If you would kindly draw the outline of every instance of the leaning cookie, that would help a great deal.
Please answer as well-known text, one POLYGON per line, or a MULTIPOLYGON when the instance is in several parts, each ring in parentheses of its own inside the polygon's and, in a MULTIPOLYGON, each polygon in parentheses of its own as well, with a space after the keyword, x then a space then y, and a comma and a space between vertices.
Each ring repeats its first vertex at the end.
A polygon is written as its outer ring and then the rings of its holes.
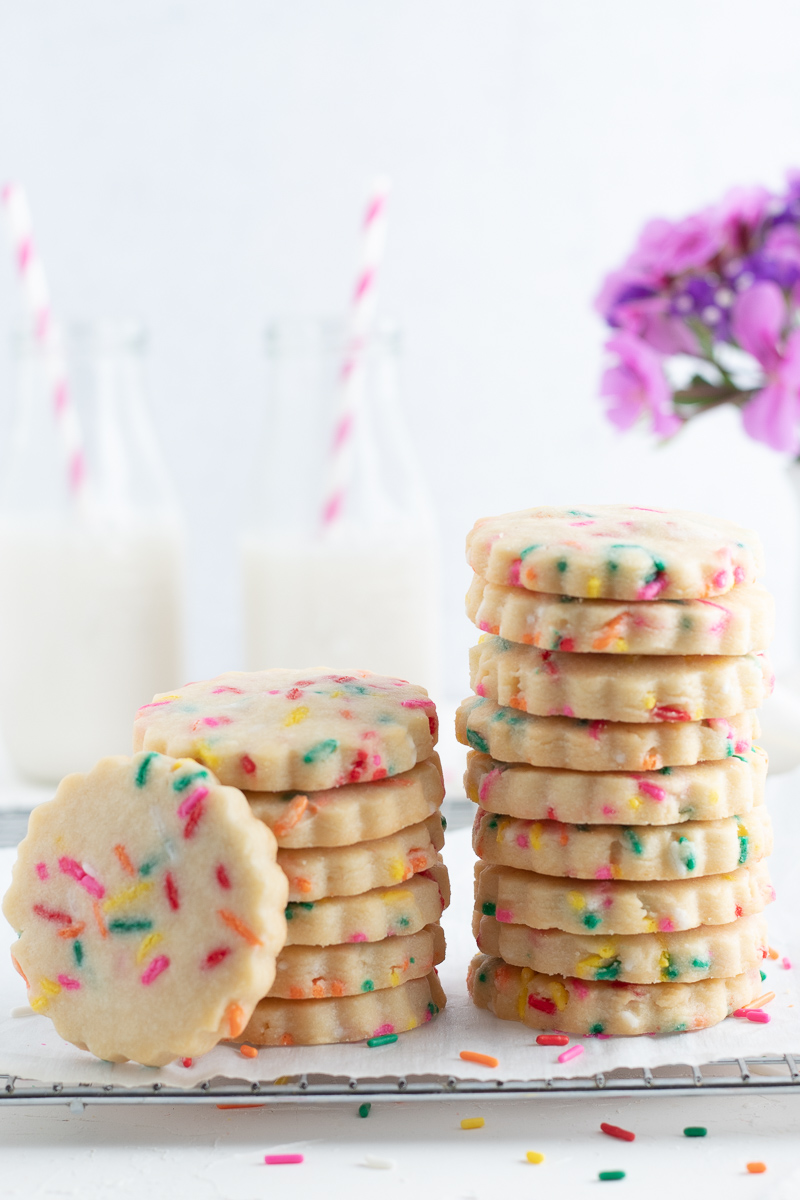
POLYGON ((708 655, 679 657, 631 655, 622 664, 605 656, 553 652, 515 643, 486 634, 470 651, 470 686, 478 695, 529 714, 634 723, 693 721, 730 716, 760 706, 772 693, 775 678, 766 657, 760 653, 734 657, 708 655))
POLYGON ((757 715, 752 709, 730 718, 711 719, 699 722, 666 721, 653 725, 532 716, 479 697, 470 697, 461 704, 456 713, 456 735, 460 742, 501 761, 585 771, 638 770, 653 771, 669 766, 692 765, 701 761, 723 759, 732 754, 746 755, 760 731, 757 715))
POLYGON ((501 1019, 518 1021, 534 1029, 554 1029, 572 1034, 634 1036, 652 1033, 673 1033, 706 1028, 716 1024, 757 997, 762 986, 758 967, 752 967, 736 977, 725 979, 708 979, 693 983, 626 984, 619 981, 592 982, 538 973, 524 967, 511 966, 500 959, 478 954, 470 963, 467 982, 472 1001, 477 1007, 487 1009, 501 1019))
POLYGON ((427 977, 410 981, 397 987, 339 998, 300 1000, 290 1000, 267 997, 261 1000, 238 1041, 257 1046, 283 1046, 346 1043, 410 1031, 430 1021, 445 1006, 446 998, 434 970, 427 977))
POLYGON ((466 597, 467 615, 479 629, 515 642, 555 651, 586 653, 663 655, 743 655, 766 649, 774 634, 774 599, 762 585, 742 585, 713 600, 632 601, 628 603, 554 595, 491 583, 475 574, 466 597))
POLYGON ((756 967, 768 953, 766 920, 759 914, 740 918, 727 925, 707 926, 673 933, 614 936, 585 933, 571 934, 555 929, 534 929, 524 925, 505 924, 476 910, 473 914, 473 931, 480 951, 515 966, 528 967, 539 973, 602 981, 615 980, 647 984, 663 982, 691 982, 711 978, 730 978, 756 967))
POLYGON ((275 977, 275 960, 285 941, 287 880, 276 864, 276 843, 268 829, 253 817, 241 791, 220 785, 211 772, 194 761, 147 753, 102 759, 88 775, 71 775, 62 780, 54 799, 33 810, 2 909, 19 936, 11 956, 27 984, 33 1011, 50 1017, 62 1038, 106 1060, 162 1065, 177 1057, 195 1057, 211 1049, 221 1038, 238 1035, 275 977))
POLYGON ((324 946, 297 946, 285 947, 278 959, 275 981, 268 995, 273 998, 302 999, 351 996, 399 986, 411 980, 427 976, 445 957, 445 938, 441 927, 437 922, 414 933, 391 938, 380 942, 324 946))
POLYGON ((469 752, 464 780, 467 797, 487 811, 521 818, 595 824, 665 825, 694 820, 705 821, 746 813, 763 804, 768 757, 760 747, 753 746, 747 752, 716 761, 633 774, 622 772, 585 772, 502 763, 476 751, 469 752))

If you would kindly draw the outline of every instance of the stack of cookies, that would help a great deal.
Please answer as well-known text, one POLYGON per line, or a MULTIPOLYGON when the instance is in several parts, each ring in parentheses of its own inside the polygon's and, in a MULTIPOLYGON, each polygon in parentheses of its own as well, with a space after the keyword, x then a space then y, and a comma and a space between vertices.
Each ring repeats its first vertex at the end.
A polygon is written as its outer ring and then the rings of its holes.
POLYGON ((763 910, 774 896, 765 863, 773 838, 763 799, 767 756, 752 742, 759 732, 755 709, 771 693, 772 677, 763 655, 774 624, 771 597, 757 582, 762 556, 757 536, 724 520, 687 513, 611 506, 584 510, 537 508, 478 522, 468 539, 468 559, 476 574, 467 599, 467 614, 486 634, 471 652, 472 697, 458 708, 457 737, 471 747, 465 779, 468 796, 478 804, 472 841, 477 854, 474 929, 481 952, 470 965, 468 984, 475 1005, 532 1027, 579 1034, 629 1035, 706 1028, 754 999, 761 989, 759 962, 767 950, 763 910))
POLYGON ((272 830, 278 845, 277 861, 288 879, 287 941, 277 960, 275 980, 238 1039, 256 1046, 346 1042, 401 1033, 429 1021, 446 1002, 434 967, 444 959, 445 945, 439 917, 449 900, 448 875, 440 856, 445 822, 439 811, 444 795, 441 766, 434 749, 438 732, 436 708, 423 688, 363 671, 348 675, 275 669, 252 673, 232 672, 158 697, 136 717, 135 748, 191 758, 208 767, 221 782, 243 789, 252 813, 272 830))

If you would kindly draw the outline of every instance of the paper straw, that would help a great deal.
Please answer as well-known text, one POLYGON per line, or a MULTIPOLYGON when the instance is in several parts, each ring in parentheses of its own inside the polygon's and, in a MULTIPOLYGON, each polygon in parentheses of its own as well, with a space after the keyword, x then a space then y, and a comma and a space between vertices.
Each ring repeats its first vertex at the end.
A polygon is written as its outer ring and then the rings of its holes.
POLYGON ((329 481, 321 516, 323 529, 328 530, 339 520, 351 480, 355 429, 363 394, 365 352, 375 313, 377 294, 377 279, 383 256, 387 227, 386 214, 390 184, 388 178, 380 177, 373 182, 362 226, 361 260, 352 299, 348 332, 340 378, 340 402, 332 442, 329 481))
POLYGON ((27 198, 22 187, 15 183, 8 183, 2 189, 1 197, 6 215, 8 230, 25 301, 36 342, 40 349, 45 372, 53 403, 53 411, 61 438, 66 461, 70 493, 77 499, 83 499, 86 487, 86 465, 83 439, 76 411, 70 396, 66 367, 59 331, 53 316, 46 276, 36 249, 27 198))

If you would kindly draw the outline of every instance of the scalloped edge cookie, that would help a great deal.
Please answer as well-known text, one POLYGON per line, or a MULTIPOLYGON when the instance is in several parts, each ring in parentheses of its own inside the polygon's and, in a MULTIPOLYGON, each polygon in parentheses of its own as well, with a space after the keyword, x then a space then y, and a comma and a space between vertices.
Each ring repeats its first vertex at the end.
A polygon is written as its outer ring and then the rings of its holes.
POLYGON ((275 980, 268 994, 272 998, 303 999, 349 996, 396 987, 414 979, 426 976, 445 958, 445 936, 440 924, 434 923, 416 932, 371 943, 285 947, 278 959, 275 980))

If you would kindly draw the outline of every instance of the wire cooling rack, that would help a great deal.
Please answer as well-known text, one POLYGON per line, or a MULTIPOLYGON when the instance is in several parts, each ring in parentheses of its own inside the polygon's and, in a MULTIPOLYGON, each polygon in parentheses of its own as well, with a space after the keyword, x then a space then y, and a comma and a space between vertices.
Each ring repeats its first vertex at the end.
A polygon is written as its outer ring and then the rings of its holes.
POLYGON ((635 1096, 645 1094, 687 1095, 701 1091, 707 1094, 800 1094, 800 1069, 793 1054, 783 1056, 728 1059, 698 1067, 618 1069, 611 1073, 568 1079, 504 1080, 479 1081, 442 1077, 403 1077, 387 1079, 331 1079, 304 1075, 271 1082, 240 1083, 226 1080, 206 1081, 192 1088, 174 1088, 155 1083, 147 1087, 129 1088, 111 1085, 64 1085, 58 1082, 47 1083, 0 1075, 0 1104, 66 1104, 74 1111, 79 1111, 87 1104, 212 1104, 219 1105, 302 1104, 351 1102, 355 1099, 379 1102, 480 1099, 530 1099, 554 1095, 595 1096, 635 1096))

